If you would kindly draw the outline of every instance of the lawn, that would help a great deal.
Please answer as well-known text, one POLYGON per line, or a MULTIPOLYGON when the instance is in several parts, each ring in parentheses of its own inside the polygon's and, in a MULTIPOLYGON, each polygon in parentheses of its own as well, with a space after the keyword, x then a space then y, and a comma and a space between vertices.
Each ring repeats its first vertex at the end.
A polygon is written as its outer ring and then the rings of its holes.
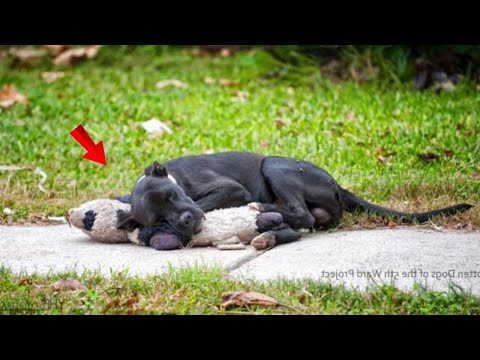
MULTIPOLYGON (((451 92, 413 91, 411 85, 380 78, 360 83, 349 81, 336 83, 324 78, 317 68, 284 67, 261 50, 240 52, 230 56, 201 56, 191 50, 153 47, 125 48, 103 47, 96 58, 71 66, 55 67, 47 62, 28 68, 12 66, 10 59, 0 56, 0 88, 9 83, 28 98, 28 105, 17 104, 7 109, 0 109, 0 165, 39 167, 47 176, 42 192, 38 186, 41 176, 31 171, 0 171, 0 223, 47 223, 50 216, 64 216, 68 208, 90 199, 128 194, 144 167, 156 160, 160 162, 184 155, 235 150, 287 156, 309 160, 330 172, 342 186, 368 200, 404 211, 420 211, 466 202, 476 205, 471 211, 448 218, 440 218, 425 226, 467 229, 480 229, 480 120, 480 91, 467 80, 451 92), (69 134, 78 124, 82 124, 96 143, 103 139, 107 160, 107 167, 82 159, 85 151, 69 134), (172 133, 153 138, 140 125, 151 118, 158 118, 172 129, 172 133), (174 78, 189 85, 185 88, 169 87, 157 90, 156 82, 174 78), (51 83, 44 82, 41 75, 44 71, 63 71, 66 76, 51 83), (278 76, 264 76, 276 72, 278 76)), ((0 312, 25 304, 25 312, 46 313, 228 313, 219 305, 223 291, 254 290, 271 296, 289 306, 269 309, 255 307, 232 312, 268 313, 480 313, 479 298, 455 291, 445 294, 419 289, 409 295, 388 286, 362 294, 336 286, 308 281, 299 282, 281 281, 267 283, 237 282, 224 277, 219 269, 174 269, 163 275, 143 279, 114 273, 108 280, 97 274, 63 274, 47 276, 15 276, 7 269, 0 270, 0 312), (58 291, 52 288, 55 281, 68 277, 77 278, 87 287, 85 291, 58 291), (45 307, 53 301, 63 307, 45 307)), ((347 215, 340 226, 344 228, 391 226, 396 224, 367 216, 347 215)))
POLYGON ((9 270, 0 267, 0 314, 198 314, 382 314, 480 314, 480 299, 453 287, 448 293, 429 291, 421 286, 409 293, 402 292, 390 286, 374 287, 368 292, 360 292, 349 290, 341 286, 311 281, 297 281, 281 280, 259 283, 252 281, 235 281, 225 277, 219 268, 191 268, 172 269, 164 274, 145 278, 131 277, 125 272, 113 272, 108 279, 93 271, 82 274, 70 273, 42 276, 13 275, 9 270), (235 291, 258 292, 266 295, 279 302, 281 306, 269 306, 249 305, 242 307, 223 307, 222 302, 222 294, 235 291), (69 287, 60 285, 67 279, 74 286, 69 287))
MULTIPOLYGON (((133 52, 107 47, 101 50, 97 58, 71 67, 60 68, 66 76, 52 83, 45 83, 40 73, 59 69, 47 63, 28 69, 12 68, 6 58, 0 61, 0 86, 12 84, 29 99, 28 105, 18 104, 0 112, 0 164, 38 167, 45 171, 47 194, 38 190, 39 175, 28 171, 0 172, 1 209, 7 207, 15 212, 11 215, 0 213, 1 222, 38 221, 49 216, 63 216, 67 208, 91 198, 127 194, 143 168, 154 160, 163 161, 183 155, 236 150, 282 155, 309 160, 326 169, 344 186, 366 199, 403 210, 422 210, 462 202, 479 204, 480 92, 471 84, 460 85, 454 92, 437 94, 433 90, 413 92, 410 84, 399 85, 380 80, 363 83, 346 82, 334 84, 322 78, 319 70, 286 68, 279 77, 267 80, 263 77, 278 68, 279 64, 261 51, 238 53, 230 57, 199 56, 187 50, 166 49, 160 52, 148 46, 133 52), (82 159, 84 151, 69 134, 81 122, 96 143, 103 139, 108 163, 107 167, 82 159), (170 125, 173 133, 151 139, 140 124, 154 117, 170 125), (164 79, 177 79, 189 85, 186 89, 170 87, 159 90, 154 85, 164 79), (432 161, 422 160, 422 156, 429 155, 432 161)), ((476 207, 468 213, 453 218, 478 228, 480 224, 480 210, 476 207)), ((347 216, 345 224, 357 221, 347 216)))

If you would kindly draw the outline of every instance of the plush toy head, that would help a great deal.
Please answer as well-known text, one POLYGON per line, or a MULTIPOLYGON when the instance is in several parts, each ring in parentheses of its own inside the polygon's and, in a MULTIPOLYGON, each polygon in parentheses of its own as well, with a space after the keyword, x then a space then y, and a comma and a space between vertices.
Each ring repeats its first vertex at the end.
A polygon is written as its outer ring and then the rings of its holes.
POLYGON ((107 243, 120 243, 131 242, 144 245, 151 246, 158 250, 171 250, 180 248, 190 240, 177 235, 171 226, 165 223, 154 227, 147 227, 139 226, 131 231, 121 228, 121 225, 130 210, 130 205, 121 201, 110 199, 97 199, 85 203, 68 211, 68 219, 71 225, 78 228, 95 240, 107 243))
POLYGON ((118 228, 118 220, 122 213, 130 211, 130 205, 116 200, 106 199, 97 199, 85 203, 76 208, 68 210, 68 219, 71 225, 78 228, 91 237, 99 241, 111 243, 122 243, 129 242, 128 231, 118 228))

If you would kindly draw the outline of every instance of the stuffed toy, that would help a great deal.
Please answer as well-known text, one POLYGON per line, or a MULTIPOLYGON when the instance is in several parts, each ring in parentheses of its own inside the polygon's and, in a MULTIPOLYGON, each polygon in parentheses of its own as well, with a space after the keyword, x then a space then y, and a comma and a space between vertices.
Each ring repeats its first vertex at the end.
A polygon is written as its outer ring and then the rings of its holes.
POLYGON ((121 201, 112 199, 97 199, 83 204, 68 211, 68 220, 71 225, 78 228, 95 240, 108 243, 119 243, 132 242, 138 244, 150 246, 158 250, 169 250, 181 248, 185 244, 189 246, 213 246, 225 250, 245 248, 245 244, 251 244, 258 250, 262 250, 272 246, 275 242, 274 235, 268 231, 282 225, 283 221, 282 214, 275 212, 269 212, 261 213, 255 203, 240 207, 216 210, 207 212, 203 221, 201 231, 190 239, 184 239, 167 223, 152 227, 139 226, 132 231, 118 229, 119 219, 130 210, 130 205, 121 201))

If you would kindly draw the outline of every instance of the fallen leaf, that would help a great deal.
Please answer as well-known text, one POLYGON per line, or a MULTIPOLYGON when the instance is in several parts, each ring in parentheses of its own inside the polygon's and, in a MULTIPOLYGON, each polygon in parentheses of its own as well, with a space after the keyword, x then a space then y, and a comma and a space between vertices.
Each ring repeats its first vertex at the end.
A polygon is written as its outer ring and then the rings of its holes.
POLYGON ((90 59, 96 57, 101 46, 99 45, 88 46, 90 47, 80 48, 75 48, 66 50, 62 52, 52 60, 53 64, 58 65, 70 65, 75 61, 81 59, 85 59, 83 58, 90 59))
POLYGON ((376 153, 378 157, 382 157, 384 155, 385 149, 383 146, 379 148, 378 148, 376 153))
POLYGON ((64 72, 43 72, 41 75, 42 79, 48 83, 51 83, 65 76, 64 72))
POLYGON ((11 48, 9 52, 10 55, 19 60, 23 62, 28 62, 29 60, 36 59, 40 58, 46 55, 47 53, 46 49, 40 48, 34 48, 26 47, 24 48, 11 48))
POLYGON ((13 105, 18 102, 21 103, 26 104, 27 102, 27 97, 17 92, 14 86, 12 85, 5 85, 1 91, 0 92, 0 107, 5 108, 7 108, 13 105))
POLYGON ((134 295, 128 298, 120 303, 121 306, 123 306, 127 305, 129 307, 133 307, 138 301, 138 297, 134 295))
POLYGON ((77 280, 68 278, 70 279, 64 279, 56 281, 53 286, 56 291, 71 291, 75 290, 86 291, 87 287, 77 280))
POLYGON ((32 285, 33 283, 32 279, 28 278, 23 278, 18 281, 18 284, 22 286, 28 285, 32 285))
POLYGON ((239 85, 239 83, 232 80, 226 79, 220 79, 219 82, 220 85, 227 87, 234 87, 239 85))
POLYGON ((157 89, 162 89, 168 87, 172 87, 181 88, 183 89, 188 87, 189 86, 185 83, 181 81, 174 79, 167 79, 169 80, 164 80, 157 82, 155 86, 156 86, 157 89))
POLYGON ((396 222, 392 220, 388 220, 387 226, 390 228, 393 228, 398 227, 399 224, 396 222))
POLYGON ((305 303, 308 295, 308 297, 313 297, 313 295, 311 293, 304 289, 302 289, 302 290, 295 293, 295 295, 300 303, 305 303))
POLYGON ((260 144, 261 147, 264 148, 270 147, 271 144, 270 143, 268 140, 262 140, 260 144))
POLYGON ((446 157, 451 158, 453 155, 453 151, 451 150, 446 149, 445 151, 444 149, 444 153, 446 157))
POLYGON ((269 306, 276 307, 280 305, 278 301, 266 295, 260 293, 254 292, 245 292, 241 291, 239 292, 230 292, 222 294, 222 306, 226 309, 237 307, 242 307, 255 305, 260 306, 269 306))
POLYGON ((274 121, 275 124, 277 129, 280 129, 284 127, 287 123, 285 119, 278 117, 280 118, 276 118, 274 121))
POLYGON ((156 137, 161 135, 165 133, 170 134, 172 134, 172 130, 166 124, 155 118, 153 118, 141 124, 142 126, 147 132, 151 137, 156 137))
POLYGON ((432 162, 439 159, 439 155, 429 152, 430 153, 420 154, 419 153, 418 158, 423 161, 428 162, 432 162))
POLYGON ((480 174, 478 172, 474 172, 472 175, 473 180, 478 180, 480 178, 480 174))
POLYGON ((388 160, 389 159, 383 156, 379 156, 378 155, 377 160, 380 162, 384 164, 387 164, 388 160))
POLYGON ((68 47, 65 45, 45 45, 45 49, 46 48, 52 53, 55 55, 56 55, 65 50, 68 47))

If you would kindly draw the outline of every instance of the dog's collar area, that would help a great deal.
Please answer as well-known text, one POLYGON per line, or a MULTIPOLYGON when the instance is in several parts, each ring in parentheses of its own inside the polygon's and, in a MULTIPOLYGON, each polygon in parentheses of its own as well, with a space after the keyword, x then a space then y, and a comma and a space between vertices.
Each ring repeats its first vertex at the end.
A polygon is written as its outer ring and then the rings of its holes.
MULTIPOLYGON (((170 174, 168 174, 168 179, 174 183, 178 185, 178 181, 170 174)), ((137 181, 136 184, 139 184, 142 180, 146 178, 146 175, 142 175, 137 181)))

